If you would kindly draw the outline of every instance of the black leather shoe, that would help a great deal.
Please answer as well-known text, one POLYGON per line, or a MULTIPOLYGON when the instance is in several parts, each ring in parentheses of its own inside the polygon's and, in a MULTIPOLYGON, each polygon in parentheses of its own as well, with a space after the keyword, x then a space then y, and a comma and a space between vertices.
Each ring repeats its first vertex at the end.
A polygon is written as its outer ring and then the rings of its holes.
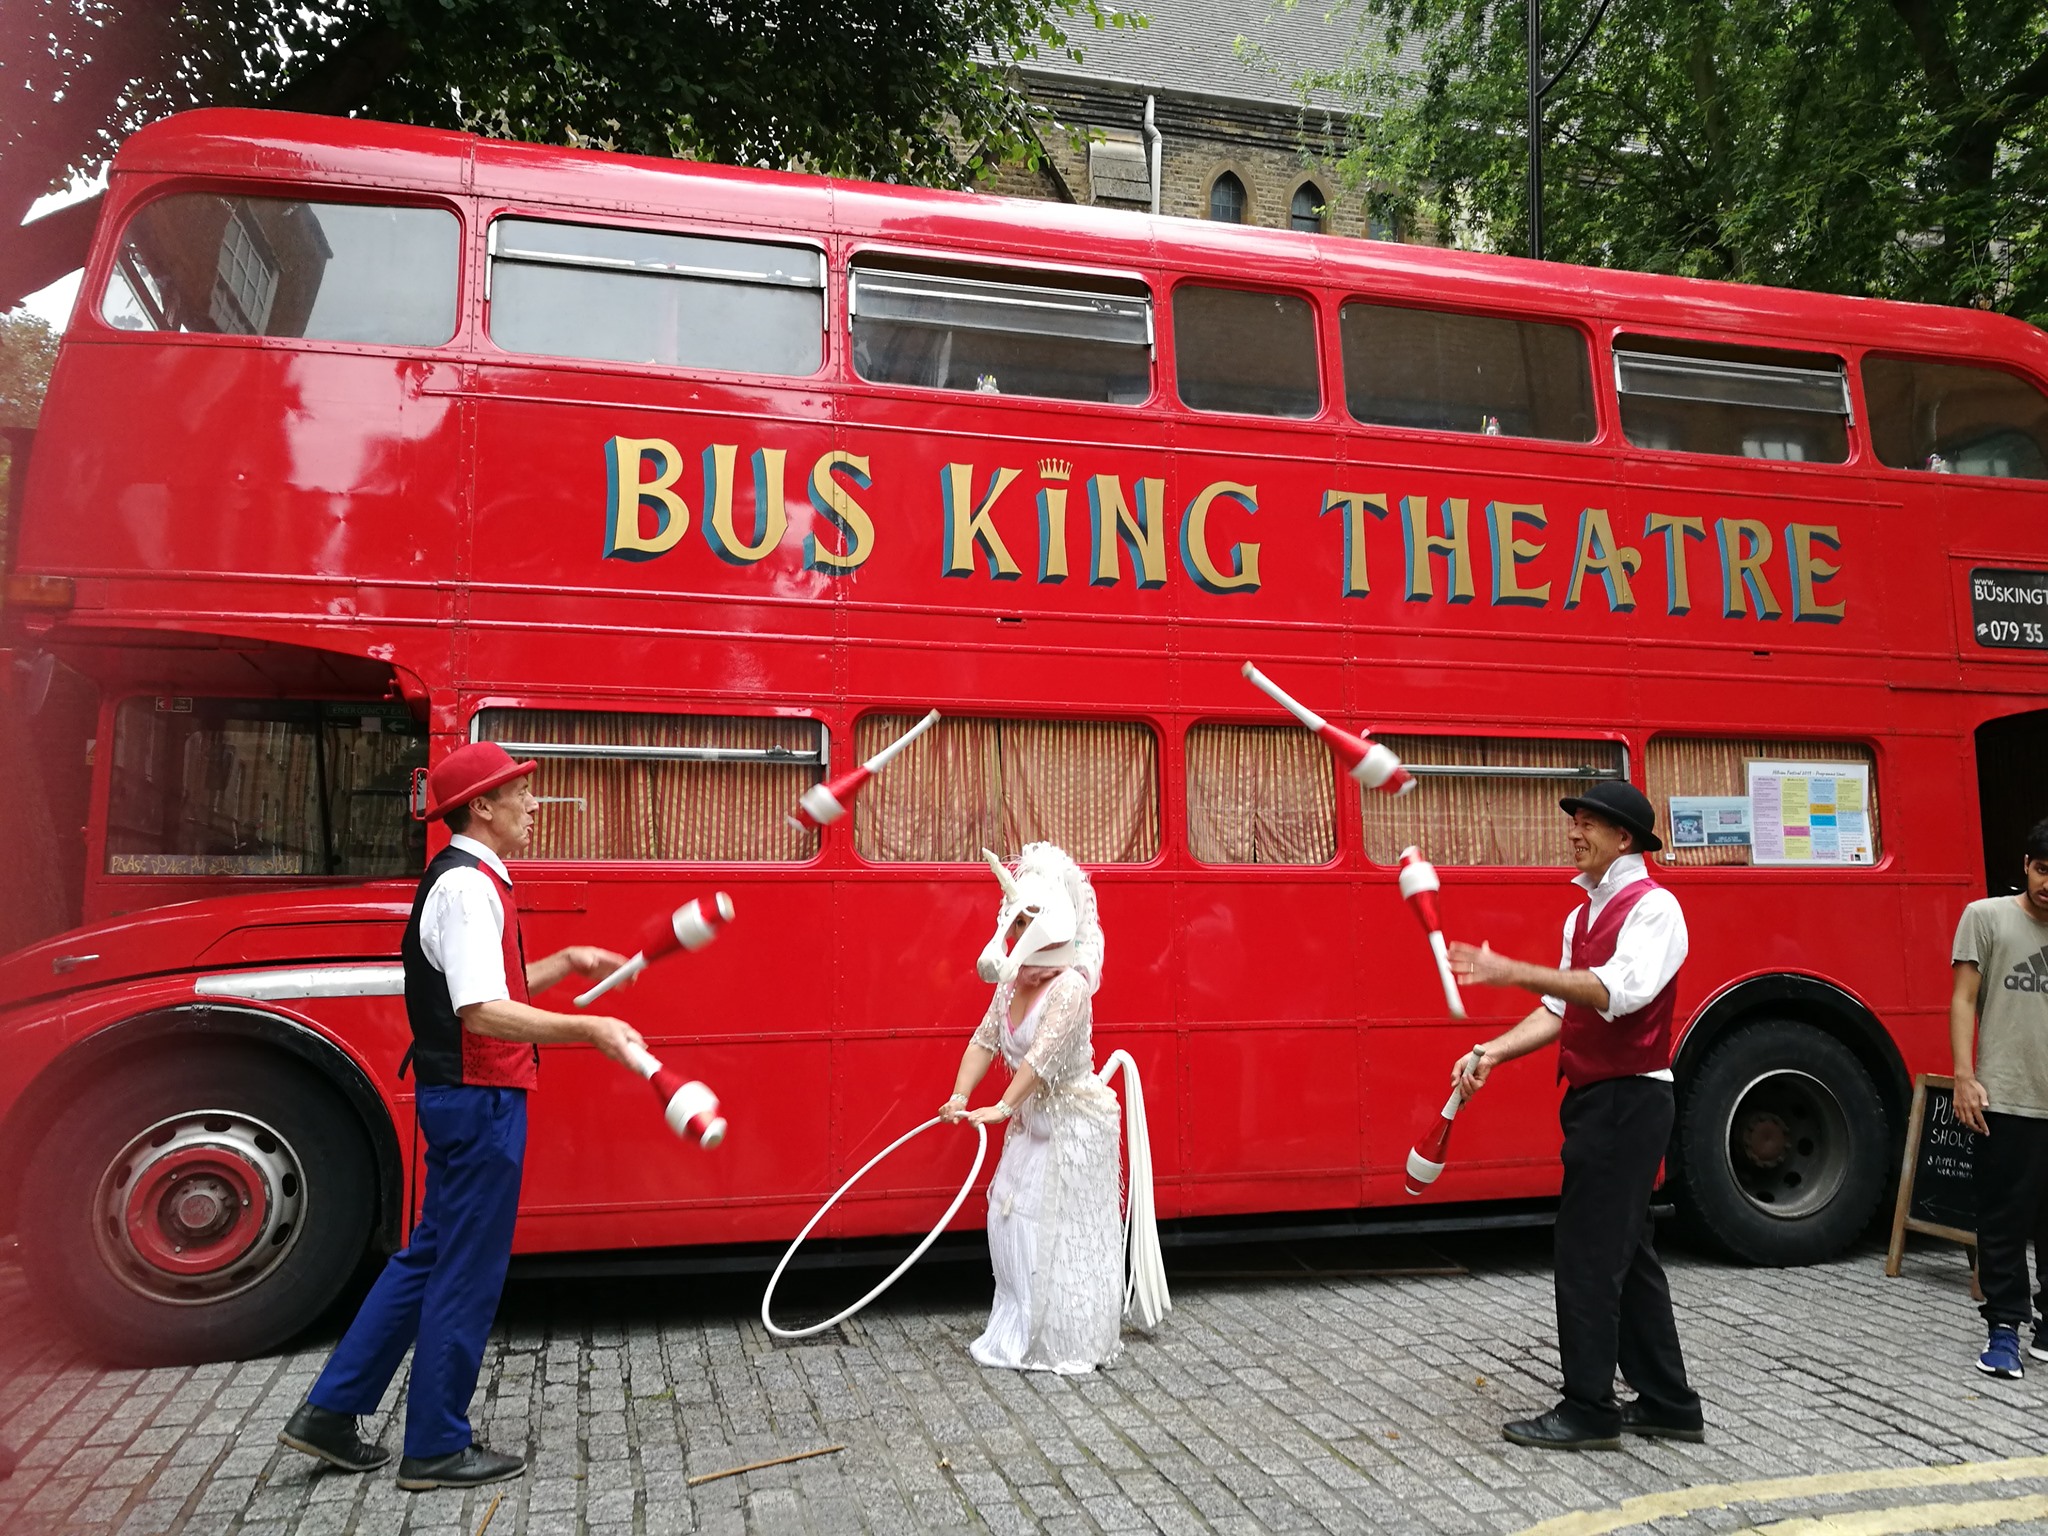
POLYGON ((1697 1415, 1686 1417, 1653 1412, 1638 1400, 1623 1404, 1621 1410, 1621 1427, 1625 1433, 1646 1437, 1671 1439, 1695 1443, 1705 1443, 1703 1418, 1697 1415))
POLYGON ((1511 1422, 1503 1426, 1503 1438, 1515 1444, 1541 1449, 1562 1450, 1619 1450, 1622 1443, 1618 1434, 1605 1435, 1580 1428, 1559 1409, 1553 1409, 1534 1419, 1511 1422))
POLYGON ((527 1469, 524 1458, 493 1452, 474 1444, 441 1458, 402 1458, 396 1480, 398 1488, 411 1492, 442 1488, 468 1488, 518 1477, 527 1469))
POLYGON ((391 1451, 361 1438, 356 1417, 321 1409, 307 1401, 294 1413, 277 1439, 284 1445, 349 1472, 364 1472, 380 1467, 390 1460, 391 1451))

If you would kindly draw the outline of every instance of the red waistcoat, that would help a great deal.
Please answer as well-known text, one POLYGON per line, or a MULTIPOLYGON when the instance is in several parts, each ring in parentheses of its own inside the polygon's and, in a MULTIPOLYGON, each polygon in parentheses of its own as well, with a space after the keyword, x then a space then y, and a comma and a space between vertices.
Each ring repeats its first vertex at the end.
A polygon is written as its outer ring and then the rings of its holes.
MULTIPOLYGON (((1642 1009, 1606 1020, 1595 1009, 1575 1003, 1566 1004, 1560 1040, 1559 1075, 1575 1087, 1667 1069, 1671 1066, 1671 1025, 1675 1010, 1677 975, 1642 1009)), ((1608 900, 1597 918, 1589 922, 1590 900, 1579 908, 1572 939, 1570 970, 1587 970, 1612 960, 1623 924, 1640 900, 1659 886, 1646 877, 1625 886, 1608 900)))
MULTIPOLYGON (((466 1030, 462 1031, 463 1081, 468 1085, 505 1087, 532 1091, 538 1088, 538 1053, 535 1045, 492 1038, 466 1030)), ((530 1003, 519 912, 513 886, 486 863, 477 864, 491 881, 503 908, 501 939, 509 999, 519 1003, 530 1003)))

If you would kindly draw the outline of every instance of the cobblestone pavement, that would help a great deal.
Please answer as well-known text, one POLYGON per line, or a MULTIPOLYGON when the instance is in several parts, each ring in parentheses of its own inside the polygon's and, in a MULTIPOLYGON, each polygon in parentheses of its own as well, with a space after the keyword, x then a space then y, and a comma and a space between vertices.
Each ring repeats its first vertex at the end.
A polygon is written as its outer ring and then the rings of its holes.
MULTIPOLYGON (((2017 1383, 1990 1382, 1970 1366, 1981 1337, 1956 1249, 1916 1248, 1901 1279, 1885 1280, 1874 1249, 1810 1270, 1748 1272, 1682 1253, 1671 1255, 1681 1331, 1709 1411, 1706 1446, 1631 1441, 1622 1453, 1544 1454, 1503 1444, 1500 1421, 1550 1406, 1557 1377, 1544 1236, 1444 1240, 1467 1274, 1180 1279, 1169 1323, 1107 1373, 1072 1379, 982 1371, 965 1354, 987 1304, 985 1272, 928 1269, 829 1342, 778 1346, 757 1323, 758 1281, 515 1282, 491 1345, 475 1418, 486 1443, 533 1454, 531 1474, 506 1487, 490 1536, 559 1533, 1042 1531, 1508 1532, 1650 1494, 1671 1497, 1596 1520, 1584 1514, 1551 1527, 1585 1536, 1654 1518, 1658 1536, 1776 1526, 1780 1534, 1980 1527, 2048 1530, 2048 1464, 1959 1468, 2048 1452, 2048 1364, 2017 1383), (843 1452, 688 1488, 689 1476, 833 1443, 843 1452), (1700 1487, 1818 1474, 1804 1489, 1700 1487), (1872 1486, 1865 1469, 1949 1467, 1872 1486)), ((242 1363, 137 1372, 99 1368, 39 1318, 11 1265, 0 1264, 0 1437, 22 1450, 22 1467, 0 1486, 0 1533, 476 1533, 498 1490, 405 1496, 385 1473, 355 1477, 323 1471, 273 1438, 323 1362, 331 1333, 287 1354, 242 1363)), ((372 1432, 397 1446, 402 1378, 372 1432)))

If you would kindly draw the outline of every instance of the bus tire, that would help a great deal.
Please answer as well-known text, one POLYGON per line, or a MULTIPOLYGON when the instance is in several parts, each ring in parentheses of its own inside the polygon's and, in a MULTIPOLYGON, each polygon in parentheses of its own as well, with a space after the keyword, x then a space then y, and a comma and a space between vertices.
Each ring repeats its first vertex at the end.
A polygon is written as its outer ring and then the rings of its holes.
POLYGON ((37 1294, 96 1353, 119 1364, 154 1365, 249 1357, 274 1349, 316 1321, 355 1272, 371 1238, 377 1194, 370 1150, 344 1100, 311 1070, 286 1058, 252 1050, 202 1050, 182 1055, 162 1053, 91 1081, 55 1118, 27 1160, 20 1209, 24 1269, 37 1294))
POLYGON ((1680 1106, 1675 1137, 1680 1191, 1695 1226, 1710 1242, 1738 1260, 1759 1265, 1791 1266, 1825 1261, 1844 1251, 1866 1228, 1883 1194, 1892 1151, 1884 1105, 1863 1064, 1844 1042, 1811 1024, 1766 1019, 1738 1028, 1711 1050, 1689 1082, 1680 1106))

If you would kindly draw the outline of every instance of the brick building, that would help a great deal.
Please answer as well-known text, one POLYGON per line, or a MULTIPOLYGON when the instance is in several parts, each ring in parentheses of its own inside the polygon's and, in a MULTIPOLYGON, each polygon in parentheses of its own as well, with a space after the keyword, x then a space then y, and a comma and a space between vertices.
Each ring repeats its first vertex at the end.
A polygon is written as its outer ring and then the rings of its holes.
POLYGON ((1147 27, 1100 30, 1077 20, 1072 37, 1084 58, 1043 57, 1021 71, 1027 93, 1052 124, 1041 135, 1048 163, 1036 170, 1010 167, 986 184, 989 191, 1141 210, 1153 207, 1152 150, 1158 150, 1158 211, 1167 214, 1384 239, 1417 237, 1371 217, 1365 187, 1347 186, 1336 167, 1346 145, 1346 105, 1332 92, 1302 93, 1293 82, 1309 74, 1340 67, 1358 55, 1358 15, 1348 10, 1329 20, 1326 6, 1306 2, 1287 9, 1276 0, 1136 0, 1147 27))

